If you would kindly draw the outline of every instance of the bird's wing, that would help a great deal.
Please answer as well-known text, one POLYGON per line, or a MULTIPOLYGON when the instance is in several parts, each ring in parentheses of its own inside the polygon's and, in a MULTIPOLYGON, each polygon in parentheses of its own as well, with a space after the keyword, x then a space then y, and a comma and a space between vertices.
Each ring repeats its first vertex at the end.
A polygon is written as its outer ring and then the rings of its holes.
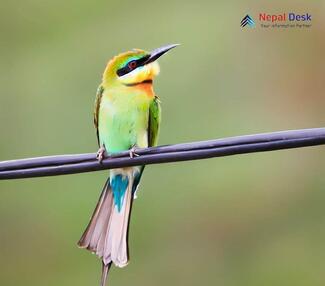
POLYGON ((95 102, 94 111, 94 126, 95 124, 97 139, 99 147, 100 145, 99 138, 98 123, 99 113, 100 105, 104 90, 104 88, 100 85, 97 90, 95 102))
POLYGON ((150 105, 149 112, 148 132, 148 143, 149 147, 157 145, 159 129, 161 118, 161 110, 159 98, 156 95, 150 105))

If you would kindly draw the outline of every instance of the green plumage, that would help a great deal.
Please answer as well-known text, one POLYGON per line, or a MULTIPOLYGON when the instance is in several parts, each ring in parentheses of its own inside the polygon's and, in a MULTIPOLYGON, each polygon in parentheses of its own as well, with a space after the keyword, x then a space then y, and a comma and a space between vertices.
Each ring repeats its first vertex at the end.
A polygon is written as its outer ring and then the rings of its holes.
POLYGON ((158 137, 161 111, 158 97, 148 93, 146 89, 140 89, 128 87, 122 87, 105 90, 101 85, 98 89, 95 103, 94 118, 98 141, 100 146, 104 146, 108 153, 121 152, 119 151, 128 150, 134 146, 143 148, 156 145, 158 137))

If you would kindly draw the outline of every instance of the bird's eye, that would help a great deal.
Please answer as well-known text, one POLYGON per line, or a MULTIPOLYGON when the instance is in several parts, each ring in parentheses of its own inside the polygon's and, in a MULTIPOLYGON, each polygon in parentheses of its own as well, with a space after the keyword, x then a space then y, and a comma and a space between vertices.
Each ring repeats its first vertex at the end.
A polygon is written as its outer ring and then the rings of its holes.
POLYGON ((131 69, 135 69, 137 66, 137 62, 136 61, 132 61, 128 63, 128 67, 131 69))

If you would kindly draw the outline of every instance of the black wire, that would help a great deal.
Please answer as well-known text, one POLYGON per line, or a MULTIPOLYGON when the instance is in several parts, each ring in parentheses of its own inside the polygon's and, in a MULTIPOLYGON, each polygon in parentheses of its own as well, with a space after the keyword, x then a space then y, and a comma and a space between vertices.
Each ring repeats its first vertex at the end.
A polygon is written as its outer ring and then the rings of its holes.
POLYGON ((103 160, 102 164, 99 164, 95 157, 95 154, 64 155, 26 159, 0 162, 0 179, 12 179, 60 175, 96 171, 107 169, 141 165, 193 160, 247 153, 277 150, 304 147, 325 144, 325 128, 317 128, 313 129, 294 130, 242 136, 205 141, 155 147, 143 149, 139 149, 135 152, 141 156, 130 158, 128 152, 122 152, 109 157, 103 160))
MULTIPOLYGON (((186 151, 227 146, 245 144, 250 144, 264 142, 268 142, 276 140, 307 138, 311 136, 317 137, 318 136, 324 136, 325 128, 316 128, 312 129, 294 130, 259 134, 252 135, 248 135, 219 139, 171 145, 142 149, 137 149, 137 154, 142 155, 171 152, 186 151)), ((0 162, 0 171, 4 171, 16 169, 37 167, 68 164, 73 164, 87 161, 91 161, 95 158, 93 153, 89 153, 87 154, 63 155, 42 157, 7 161, 0 162)), ((126 151, 110 156, 115 158, 120 157, 128 157, 130 153, 126 151)))

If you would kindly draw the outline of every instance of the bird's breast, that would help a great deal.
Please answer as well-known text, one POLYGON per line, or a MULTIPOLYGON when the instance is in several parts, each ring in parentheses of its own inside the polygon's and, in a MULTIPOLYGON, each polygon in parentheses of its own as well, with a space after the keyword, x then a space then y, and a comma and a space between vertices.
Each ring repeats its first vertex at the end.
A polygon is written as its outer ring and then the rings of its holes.
POLYGON ((137 91, 139 92, 126 94, 124 93, 117 94, 111 93, 104 94, 100 105, 99 116, 99 124, 98 124, 100 143, 105 145, 105 148, 110 152, 118 152, 129 149, 135 145, 139 147, 148 147, 148 139, 147 132, 148 126, 149 108, 152 98, 145 93, 137 91))

